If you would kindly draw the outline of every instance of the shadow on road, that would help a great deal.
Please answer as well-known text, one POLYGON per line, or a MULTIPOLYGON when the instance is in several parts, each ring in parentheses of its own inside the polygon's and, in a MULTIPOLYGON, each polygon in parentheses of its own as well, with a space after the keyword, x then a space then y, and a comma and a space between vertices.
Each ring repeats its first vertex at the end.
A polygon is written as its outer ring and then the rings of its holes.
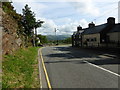
POLYGON ((78 63, 81 64, 85 64, 85 63, 82 59, 81 61, 79 60, 54 60, 45 62, 46 64, 53 63, 69 63, 67 62, 78 64, 78 63))
POLYGON ((105 59, 107 60, 103 59, 103 60, 100 60, 88 61, 97 65, 103 65, 116 64, 120 64, 120 62, 117 58, 117 60, 109 59, 105 59))
POLYGON ((94 64, 99 65, 107 65, 116 64, 120 64, 120 61, 116 58, 117 59, 107 58, 100 57, 100 55, 109 54, 113 53, 112 54, 117 56, 118 54, 112 52, 108 53, 109 51, 108 52, 103 50, 104 51, 97 49, 92 49, 88 48, 90 49, 82 48, 74 48, 70 46, 68 47, 64 47, 66 46, 61 47, 57 46, 59 47, 53 47, 53 50, 57 51, 56 50, 63 52, 62 53, 58 53, 46 55, 47 57, 51 57, 55 59, 53 60, 48 61, 50 62, 44 62, 47 63, 56 63, 71 62, 77 64, 83 64, 86 62, 82 62, 85 60, 94 64), (61 60, 57 59, 59 58, 63 58, 61 60))

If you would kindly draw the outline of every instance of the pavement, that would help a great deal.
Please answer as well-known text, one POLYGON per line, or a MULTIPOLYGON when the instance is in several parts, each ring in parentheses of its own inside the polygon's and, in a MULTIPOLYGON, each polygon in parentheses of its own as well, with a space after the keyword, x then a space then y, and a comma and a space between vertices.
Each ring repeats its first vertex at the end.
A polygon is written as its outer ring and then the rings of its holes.
MULTIPOLYGON (((120 62, 119 63, 119 58, 115 57, 115 58, 111 56, 117 56, 114 54, 112 54, 105 52, 98 51, 90 49, 76 48, 70 47, 72 46, 62 45, 64 46, 60 46, 44 47, 42 50, 42 58, 43 58, 49 80, 52 88, 118 88, 119 86, 119 82, 120 74, 118 69, 120 62)), ((44 86, 43 88, 45 88, 44 86)))

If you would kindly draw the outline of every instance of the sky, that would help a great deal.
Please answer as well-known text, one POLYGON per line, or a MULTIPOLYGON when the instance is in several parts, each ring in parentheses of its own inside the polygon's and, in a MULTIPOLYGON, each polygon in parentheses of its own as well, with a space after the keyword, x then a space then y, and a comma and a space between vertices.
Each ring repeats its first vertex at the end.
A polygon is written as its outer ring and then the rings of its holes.
POLYGON ((22 10, 27 3, 30 8, 31 6, 31 9, 36 15, 37 20, 41 20, 46 22, 41 26, 43 27, 38 28, 37 31, 38 34, 47 35, 55 35, 55 27, 57 30, 57 34, 60 35, 70 35, 75 31, 77 30, 77 26, 82 26, 82 28, 87 28, 89 23, 94 21, 95 25, 99 25, 107 22, 107 18, 110 17, 115 17, 116 21, 117 24, 118 20, 118 1, 120 0, 28 0, 19 0, 21 1, 16 0, 12 0, 14 8, 18 13, 22 14, 22 10))

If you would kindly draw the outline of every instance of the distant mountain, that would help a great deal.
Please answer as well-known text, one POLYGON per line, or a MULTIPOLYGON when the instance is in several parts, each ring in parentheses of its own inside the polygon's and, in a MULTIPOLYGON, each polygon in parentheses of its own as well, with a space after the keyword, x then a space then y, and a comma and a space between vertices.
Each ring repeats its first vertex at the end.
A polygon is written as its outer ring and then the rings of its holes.
POLYGON ((46 35, 47 39, 50 40, 63 40, 67 38, 71 37, 71 35, 56 35, 58 36, 52 35, 46 35))

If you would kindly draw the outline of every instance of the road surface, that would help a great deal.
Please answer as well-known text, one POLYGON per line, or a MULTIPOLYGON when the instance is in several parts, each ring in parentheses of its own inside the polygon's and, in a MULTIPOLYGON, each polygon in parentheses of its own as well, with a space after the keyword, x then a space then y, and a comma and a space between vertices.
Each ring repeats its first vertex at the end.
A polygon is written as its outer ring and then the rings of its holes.
POLYGON ((44 47, 42 50, 42 55, 45 65, 48 75, 50 82, 52 88, 118 88, 118 80, 120 76, 118 70, 118 65, 120 64, 117 58, 111 58, 113 57, 104 56, 108 53, 99 53, 91 50, 76 48, 74 48, 70 46, 55 46, 51 47, 44 47))

